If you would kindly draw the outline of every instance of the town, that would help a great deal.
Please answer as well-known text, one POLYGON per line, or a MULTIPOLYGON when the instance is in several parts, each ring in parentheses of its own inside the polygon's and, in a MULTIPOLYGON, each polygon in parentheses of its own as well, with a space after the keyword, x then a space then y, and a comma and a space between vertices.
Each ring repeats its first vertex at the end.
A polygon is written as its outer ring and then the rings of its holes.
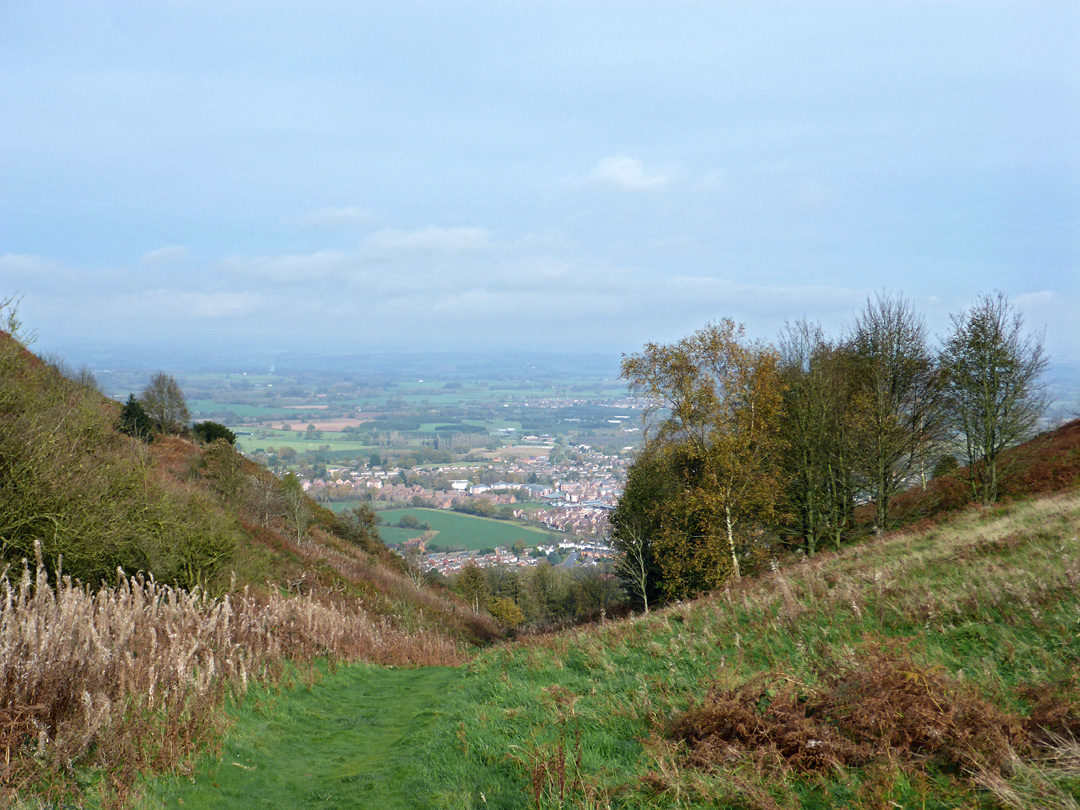
POLYGON ((415 535, 395 545, 401 554, 418 560, 424 568, 450 577, 470 562, 479 567, 529 567, 545 561, 564 566, 598 564, 611 558, 607 516, 621 494, 630 454, 609 455, 586 444, 567 447, 567 453, 559 453, 553 436, 523 436, 522 444, 506 446, 506 453, 496 453, 489 463, 429 465, 421 469, 379 466, 356 469, 329 465, 323 478, 301 478, 303 488, 314 500, 332 506, 364 501, 377 510, 406 506, 455 511, 480 517, 495 517, 549 530, 549 542, 528 546, 521 543, 485 550, 441 550, 437 544, 429 550, 428 532, 416 527, 415 535), (533 453, 521 455, 521 447, 533 453))

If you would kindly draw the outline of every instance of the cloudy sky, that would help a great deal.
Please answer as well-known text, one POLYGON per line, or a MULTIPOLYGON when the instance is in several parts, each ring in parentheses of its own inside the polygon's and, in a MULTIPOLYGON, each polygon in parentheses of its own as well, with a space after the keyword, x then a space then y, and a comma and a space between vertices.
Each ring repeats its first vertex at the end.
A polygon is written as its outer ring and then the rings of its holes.
POLYGON ((142 343, 347 351, 529 348, 557 352, 633 352, 648 340, 674 340, 713 319, 730 315, 756 336, 773 337, 786 319, 809 315, 835 332, 874 290, 901 292, 913 298, 937 333, 980 292, 1000 288, 1019 305, 1059 358, 1080 347, 1080 6, 1075 2, 609 2, 318 2, 113 2, 0 0, 0 298, 17 293, 40 346, 79 362, 83 349, 127 350, 142 343))

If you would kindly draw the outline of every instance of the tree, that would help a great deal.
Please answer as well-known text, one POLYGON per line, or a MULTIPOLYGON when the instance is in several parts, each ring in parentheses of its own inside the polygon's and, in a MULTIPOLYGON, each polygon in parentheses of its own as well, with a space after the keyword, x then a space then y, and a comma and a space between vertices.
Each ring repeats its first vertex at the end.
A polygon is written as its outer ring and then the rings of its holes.
POLYGON ((847 347, 852 360, 848 373, 854 387, 854 423, 858 445, 855 467, 876 509, 875 523, 879 530, 888 527, 891 500, 917 470, 924 472, 943 437, 944 415, 939 368, 929 348, 924 320, 904 297, 878 294, 857 317, 847 347))
POLYGON ((642 600, 644 612, 649 613, 650 556, 651 550, 648 545, 646 537, 639 529, 627 528, 620 539, 616 561, 616 569, 621 578, 628 584, 633 594, 642 600))
POLYGON ((229 499, 235 498, 248 482, 244 472, 243 459, 231 444, 225 438, 219 438, 211 442, 204 451, 203 458, 207 474, 220 494, 229 499))
POLYGON ((413 546, 408 548, 404 556, 405 562, 405 572, 407 577, 418 590, 422 589, 427 582, 428 572, 425 567, 425 561, 422 552, 418 546, 413 546))
POLYGON ((379 553, 384 547, 378 528, 381 519, 368 504, 359 504, 351 509, 346 510, 337 515, 333 524, 336 532, 344 539, 359 546, 366 551, 373 554, 379 553))
POLYGON ((273 475, 261 470, 251 476, 252 505, 256 512, 260 525, 267 528, 273 519, 283 514, 284 502, 282 495, 280 482, 273 475))
POLYGON ((160 371, 155 373, 141 395, 139 400, 148 415, 156 424, 159 430, 164 433, 179 434, 185 427, 190 417, 184 396, 174 377, 160 371))
POLYGON ((952 315, 952 330, 945 342, 942 359, 945 371, 947 411, 951 426, 961 439, 972 496, 986 505, 996 501, 1001 481, 999 458, 1002 450, 1028 437, 1046 407, 1047 400, 1040 378, 1047 366, 1041 335, 1026 335, 1023 330, 1024 318, 1001 292, 982 295, 968 312, 952 315))
POLYGON ((825 538, 831 538, 837 547, 852 517, 855 499, 855 488, 850 467, 853 454, 851 420, 851 388, 846 370, 846 357, 843 350, 827 341, 820 326, 803 320, 787 325, 779 340, 780 370, 784 382, 783 457, 785 487, 783 495, 785 518, 783 526, 789 534, 800 540, 806 553, 812 556, 825 538))
POLYGON ((235 445, 236 436, 234 432, 225 425, 211 421, 206 421, 197 423, 192 426, 192 432, 196 438, 208 444, 218 439, 222 439, 231 445, 235 445))
POLYGON ((281 495, 286 514, 295 529, 297 543, 302 544, 307 536, 307 532, 312 522, 312 515, 308 500, 300 481, 294 474, 290 473, 283 478, 281 486, 281 495))
POLYGON ((118 429, 123 433, 148 443, 152 441, 154 424, 139 401, 135 398, 134 394, 129 394, 129 398, 121 409, 118 422, 118 429))
POLYGON ((482 606, 486 605, 487 597, 487 581, 482 570, 470 561, 461 570, 457 578, 457 589, 466 600, 475 614, 479 613, 482 606))
POLYGON ((646 447, 629 468, 626 486, 610 517, 612 532, 611 542, 617 553, 617 571, 633 594, 640 598, 647 612, 650 601, 658 597, 664 573, 658 561, 654 540, 672 531, 671 506, 682 494, 669 458, 658 448, 646 447))
POLYGON ((598 612, 603 615, 612 608, 626 602, 626 597, 617 578, 592 566, 575 570, 573 577, 573 598, 576 611, 579 616, 588 616, 598 612))
POLYGON ((753 526, 769 519, 774 510, 778 486, 779 421, 782 407, 782 386, 778 371, 778 355, 771 346, 745 343, 743 327, 726 318, 708 326, 672 345, 648 344, 642 353, 624 358, 621 371, 633 391, 654 401, 645 414, 650 418, 663 409, 666 415, 646 432, 646 442, 666 448, 683 493, 667 509, 667 530, 652 539, 661 568, 666 568, 664 589, 670 596, 717 586, 729 575, 740 578, 739 547, 753 526))

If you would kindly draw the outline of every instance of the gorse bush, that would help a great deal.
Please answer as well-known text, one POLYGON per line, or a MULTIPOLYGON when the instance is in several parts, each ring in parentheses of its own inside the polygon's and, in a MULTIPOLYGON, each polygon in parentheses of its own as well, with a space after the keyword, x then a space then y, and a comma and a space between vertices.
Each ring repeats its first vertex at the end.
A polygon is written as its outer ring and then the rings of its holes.
POLYGON ((10 564, 35 555, 35 543, 40 543, 42 557, 48 570, 57 570, 61 557, 69 574, 90 584, 112 579, 118 567, 129 573, 152 572, 158 580, 189 586, 210 581, 233 552, 238 530, 235 520, 210 506, 197 489, 170 485, 152 473, 150 460, 139 441, 116 432, 117 406, 87 387, 67 379, 54 368, 37 361, 11 339, 1 339, 0 344, 0 556, 10 564))

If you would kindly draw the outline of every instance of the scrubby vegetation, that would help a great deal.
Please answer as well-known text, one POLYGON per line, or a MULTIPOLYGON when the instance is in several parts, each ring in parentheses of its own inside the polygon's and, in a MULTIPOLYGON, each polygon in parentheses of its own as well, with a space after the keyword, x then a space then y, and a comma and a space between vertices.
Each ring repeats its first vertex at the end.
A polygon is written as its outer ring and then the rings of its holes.
POLYGON ((7 566, 0 579, 0 744, 4 749, 0 778, 0 803, 28 794, 61 796, 81 803, 89 789, 101 800, 122 799, 138 771, 176 768, 198 748, 214 743, 224 725, 226 698, 241 698, 251 681, 272 685, 297 666, 319 659, 407 665, 455 664, 465 659, 469 646, 499 637, 494 620, 474 614, 452 595, 418 588, 406 575, 404 565, 381 544, 370 510, 335 517, 270 474, 239 456, 225 436, 206 436, 208 445, 158 433, 148 445, 137 399, 124 408, 103 398, 95 388, 34 357, 15 339, 0 333, 0 554, 7 566))
POLYGON ((152 450, 116 431, 119 408, 94 390, 64 377, 57 369, 32 357, 16 341, 0 336, 0 536, 4 561, 17 564, 24 558, 34 559, 37 544, 47 570, 56 571, 62 558, 70 575, 92 585, 113 580, 118 567, 130 574, 150 571, 161 581, 189 587, 214 580, 236 548, 240 528, 235 518, 216 506, 202 489, 180 480, 167 481, 155 474, 152 450))

